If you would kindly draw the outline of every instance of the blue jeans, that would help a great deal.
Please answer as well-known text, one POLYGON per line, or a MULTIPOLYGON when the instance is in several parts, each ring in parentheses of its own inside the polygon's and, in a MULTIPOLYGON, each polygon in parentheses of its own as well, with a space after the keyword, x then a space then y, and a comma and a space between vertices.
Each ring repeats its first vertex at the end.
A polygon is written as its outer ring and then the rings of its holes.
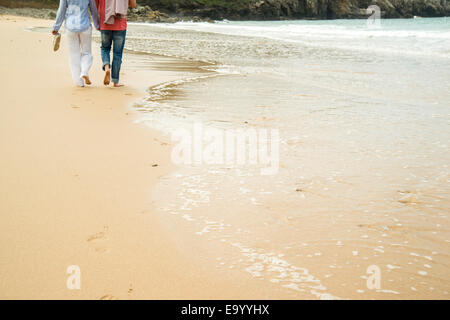
POLYGON ((119 83, 119 79, 121 66, 122 62, 122 58, 125 42, 126 34, 126 30, 122 30, 118 31, 114 30, 101 30, 101 53, 103 65, 103 70, 105 70, 105 66, 108 65, 111 67, 111 77, 113 83, 119 83), (113 61, 111 66, 110 60, 110 56, 111 48, 113 48, 113 61))

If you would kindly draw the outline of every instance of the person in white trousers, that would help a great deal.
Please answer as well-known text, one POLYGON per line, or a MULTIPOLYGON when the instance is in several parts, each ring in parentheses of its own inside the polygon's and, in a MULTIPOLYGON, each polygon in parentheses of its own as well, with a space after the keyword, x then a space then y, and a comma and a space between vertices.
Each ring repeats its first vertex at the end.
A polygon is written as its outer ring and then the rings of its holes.
POLYGON ((74 83, 80 87, 91 84, 89 76, 89 71, 93 63, 92 48, 92 31, 91 22, 89 16, 90 11, 95 28, 99 31, 99 18, 97 8, 94 0, 60 0, 60 3, 55 23, 53 26, 52 34, 56 35, 59 31, 64 20, 65 20, 66 37, 67 37, 71 70, 74 83))

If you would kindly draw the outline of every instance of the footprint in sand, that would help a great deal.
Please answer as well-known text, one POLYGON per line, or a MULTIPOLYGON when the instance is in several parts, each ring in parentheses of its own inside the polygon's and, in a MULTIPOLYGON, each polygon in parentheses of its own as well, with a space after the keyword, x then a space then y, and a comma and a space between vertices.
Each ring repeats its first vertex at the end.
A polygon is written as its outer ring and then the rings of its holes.
POLYGON ((168 143, 160 140, 156 138, 152 139, 156 142, 160 143, 161 146, 165 146, 170 145, 168 143))
POLYGON ((128 290, 128 294, 132 294, 133 292, 133 287, 131 283, 130 286, 128 290))
POLYGON ((96 251, 99 252, 109 252, 109 248, 107 246, 105 242, 106 241, 108 240, 108 226, 104 226, 104 230, 88 237, 87 242, 91 243, 96 251))
POLYGON ((399 202, 406 205, 411 204, 419 204, 418 196, 414 192, 407 190, 405 191, 399 191, 400 195, 401 193, 401 198, 397 201, 399 202))
POLYGON ((103 231, 90 236, 87 240, 89 242, 100 239, 105 238, 108 231, 108 226, 104 226, 104 230, 103 231))
POLYGON ((116 297, 108 294, 106 295, 105 295, 99 298, 101 300, 120 300, 116 297))

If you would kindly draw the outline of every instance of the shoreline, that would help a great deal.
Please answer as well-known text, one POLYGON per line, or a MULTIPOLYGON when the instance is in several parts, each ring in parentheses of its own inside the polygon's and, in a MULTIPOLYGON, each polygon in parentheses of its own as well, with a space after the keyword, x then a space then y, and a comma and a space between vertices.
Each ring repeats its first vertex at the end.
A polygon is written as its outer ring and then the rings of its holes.
MULTIPOLYGON (((269 296, 286 299, 309 299, 338 297, 354 299, 397 299, 444 298, 449 293, 444 280, 447 274, 440 266, 446 264, 446 226, 438 216, 421 221, 426 214, 422 209, 429 205, 435 205, 428 195, 437 197, 441 201, 446 198, 438 189, 421 192, 421 182, 408 177, 409 172, 420 177, 423 172, 405 169, 404 163, 420 167, 423 163, 414 159, 416 149, 401 150, 406 156, 377 157, 378 148, 389 154, 398 150, 380 135, 371 135, 371 143, 359 141, 349 134, 358 128, 357 121, 378 122, 378 116, 367 117, 364 111, 347 120, 338 121, 347 112, 339 103, 328 111, 329 97, 344 101, 356 109, 362 104, 351 102, 359 87, 345 83, 345 79, 357 79, 376 88, 378 82, 361 78, 368 74, 377 81, 377 72, 383 72, 381 65, 372 73, 371 66, 361 65, 353 57, 354 65, 313 58, 305 63, 303 75, 294 90, 287 90, 294 95, 301 88, 300 98, 288 99, 270 87, 286 90, 289 85, 280 81, 251 75, 214 78, 203 83, 185 84, 158 105, 149 104, 150 117, 157 121, 165 117, 175 128, 200 118, 222 129, 221 120, 234 126, 267 124, 285 130, 284 125, 274 122, 284 114, 278 106, 298 107, 303 128, 285 132, 287 145, 302 152, 304 156, 290 158, 288 153, 283 154, 282 173, 272 180, 244 178, 252 173, 245 169, 235 173, 227 166, 186 167, 166 178, 155 190, 160 196, 156 200, 166 226, 177 229, 173 233, 185 250, 195 256, 199 247, 204 255, 204 263, 219 270, 242 271, 262 288, 272 284, 282 287, 278 292, 273 288, 269 296), (376 264, 383 274, 383 289, 372 291, 366 285, 367 267, 376 264), (328 78, 344 80, 340 86, 328 81, 308 81, 308 74, 315 77, 328 73, 328 78), (194 250, 181 242, 191 234, 201 238, 194 250), (421 240, 425 233, 416 231, 417 225, 426 226, 433 243, 421 240), (264 87, 277 101, 257 97, 253 92, 261 92, 264 87), (331 95, 309 88, 310 84, 336 91, 331 95), (332 164, 326 160, 330 153, 337 156, 332 164), (349 152, 355 152, 359 157, 348 157, 349 152), (344 143, 352 141, 355 150, 344 143), (334 139, 339 130, 342 139, 334 139), (298 269, 304 272, 299 280, 298 269), (334 126, 327 129, 327 121, 334 126), (360 157, 370 161, 364 164, 360 157), (256 114, 251 111, 262 107, 256 114)), ((216 55, 226 65, 230 55, 244 60, 237 67, 252 59, 244 59, 246 51, 231 50, 227 42, 245 44, 259 37, 237 39, 226 32, 211 35, 207 32, 173 31, 169 25, 164 32, 158 33, 162 26, 148 27, 140 33, 154 33, 153 41, 142 42, 149 47, 159 38, 163 40, 183 37, 180 47, 193 46, 184 54, 168 43, 166 52, 196 59, 214 59, 215 44, 223 41, 222 56, 216 55), (195 49, 195 43, 210 43, 203 52, 195 49)), ((403 96, 396 105, 403 110, 410 110, 401 100, 420 106, 422 99, 413 100, 403 96)), ((394 92, 385 92, 387 98, 378 105, 389 109, 394 92)), ((359 95, 371 108, 379 101, 359 95)), ((445 206, 437 205, 435 210, 444 214, 445 206)), ((404 142, 401 130, 395 141, 404 142)), ((440 158, 432 168, 439 168, 440 158)), ((382 128, 391 128, 388 121, 382 128)), ((287 125, 295 124, 284 118, 287 125)), ((258 42, 251 49, 260 48, 258 42)), ((401 83, 409 83, 408 79, 402 79, 401 83)), ((269 43, 264 48, 274 47, 269 43)))

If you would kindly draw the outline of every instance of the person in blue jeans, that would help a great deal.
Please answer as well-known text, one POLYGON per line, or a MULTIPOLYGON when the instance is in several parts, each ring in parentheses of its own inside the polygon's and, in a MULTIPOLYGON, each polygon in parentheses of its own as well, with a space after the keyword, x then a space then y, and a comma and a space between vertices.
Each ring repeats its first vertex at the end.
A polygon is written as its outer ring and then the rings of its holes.
MULTIPOLYGON (((127 22, 126 17, 121 18, 116 16, 112 21, 105 21, 107 8, 110 4, 105 0, 96 0, 96 4, 98 9, 100 19, 101 41, 101 54, 103 65, 103 69, 105 72, 104 85, 109 85, 112 80, 114 87, 119 87, 123 86, 119 81, 122 62, 122 57, 125 44, 127 29, 127 22), (113 56, 112 65, 111 63, 111 48, 113 52, 113 56)), ((136 0, 115 0, 118 1, 127 1, 129 6, 136 9, 136 0)))

